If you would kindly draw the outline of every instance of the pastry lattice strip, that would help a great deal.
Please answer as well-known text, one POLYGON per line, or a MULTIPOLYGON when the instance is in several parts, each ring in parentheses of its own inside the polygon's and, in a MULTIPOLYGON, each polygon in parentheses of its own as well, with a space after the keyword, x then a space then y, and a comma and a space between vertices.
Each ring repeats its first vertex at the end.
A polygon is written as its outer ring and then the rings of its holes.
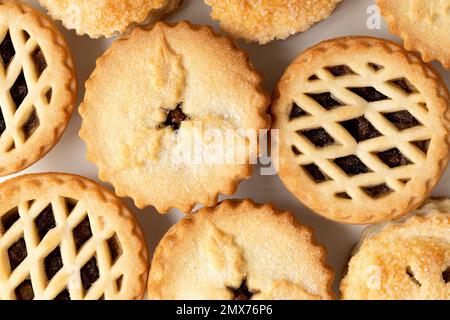
POLYGON ((0 265, 0 299, 14 299, 19 298, 21 285, 31 283, 34 297, 38 299, 63 299, 65 294, 70 299, 101 299, 107 297, 114 297, 119 292, 123 275, 121 271, 125 262, 120 256, 118 240, 114 232, 107 227, 102 220, 92 218, 81 202, 74 203, 72 199, 56 196, 49 200, 38 200, 21 203, 17 208, 15 221, 6 222, 7 215, 1 216, 0 241, 0 255, 1 261, 9 261, 9 264, 0 265), (74 232, 83 224, 84 229, 83 242, 78 249, 77 238, 74 232), (39 217, 43 214, 48 214, 47 208, 51 208, 52 222, 48 215, 45 221, 41 222, 41 228, 37 225, 39 217), (17 252, 10 253, 11 248, 18 245, 22 247, 26 245, 26 256, 17 252), (86 228, 90 228, 90 235, 86 237, 86 228), (22 260, 16 265, 12 265, 16 259, 22 260), (84 223, 87 217, 88 224, 84 223))
POLYGON ((391 191, 401 191, 414 174, 417 165, 423 165, 426 161, 426 150, 418 146, 428 144, 432 137, 427 129, 431 122, 423 97, 409 81, 401 75, 396 76, 386 72, 384 67, 370 63, 366 64, 355 63, 339 66, 322 68, 311 78, 308 85, 294 100, 294 107, 299 109, 291 111, 290 131, 298 133, 291 136, 292 150, 297 156, 297 163, 322 175, 324 188, 329 188, 332 182, 337 193, 353 198, 370 198, 370 188, 383 186, 391 191), (371 126, 373 136, 363 140, 345 127, 355 125, 371 126), (361 166, 361 173, 350 174, 338 164, 346 161, 361 166), (397 165, 389 162, 388 156, 400 158, 404 163, 397 165), (396 122, 396 117, 406 117, 410 123, 404 124, 396 122), (316 135, 321 135, 321 139, 317 139, 316 135))
POLYGON ((2 57, 0 65, 0 102, 3 130, 0 140, 0 152, 8 152, 15 148, 18 148, 26 143, 32 133, 27 131, 35 131, 39 125, 39 115, 43 108, 49 107, 51 97, 50 74, 47 70, 47 64, 44 54, 39 45, 25 30, 7 25, 2 25, 0 30, 1 40, 0 51, 2 51, 2 57), (4 61, 6 57, 10 61, 4 61), (15 104, 19 101, 19 105, 15 104), (13 53, 11 57, 11 50, 13 53))

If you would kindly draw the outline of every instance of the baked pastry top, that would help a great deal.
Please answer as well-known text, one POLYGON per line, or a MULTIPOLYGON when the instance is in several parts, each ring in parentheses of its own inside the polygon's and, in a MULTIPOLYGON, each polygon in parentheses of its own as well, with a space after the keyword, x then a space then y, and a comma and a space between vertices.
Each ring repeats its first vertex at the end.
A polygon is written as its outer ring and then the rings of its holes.
POLYGON ((154 255, 148 283, 148 298, 153 299, 223 299, 227 300, 290 299, 294 300, 313 299, 332 299, 331 286, 333 274, 324 264, 324 249, 315 243, 310 230, 297 222, 292 214, 278 211, 270 205, 257 205, 249 200, 239 201, 226 200, 214 208, 205 208, 186 217, 168 231, 159 244, 154 255))
POLYGON ((407 50, 413 51, 417 51, 421 54, 424 61, 429 62, 433 60, 439 60, 445 68, 450 69, 450 38, 447 33, 450 28, 450 0, 377 0, 377 3, 381 10, 382 14, 385 18, 392 33, 401 37, 407 50))
POLYGON ((133 214, 109 191, 98 184, 78 176, 67 174, 50 173, 26 175, 12 179, 0 185, 0 300, 82 300, 141 299, 144 295, 148 266, 147 251, 143 234, 133 214))
POLYGON ((2 88, 0 95, 0 176, 11 174, 24 169, 36 162, 52 149, 62 135, 70 119, 74 107, 77 90, 77 85, 74 66, 70 52, 62 35, 50 21, 47 17, 27 5, 14 1, 1 0, 0 5, 0 84, 2 88))
POLYGON ((382 39, 363 37, 348 37, 325 41, 301 54, 286 71, 275 92, 271 110, 274 118, 273 129, 280 129, 280 176, 287 188, 300 200, 316 212, 328 218, 342 222, 363 224, 389 220, 405 215, 419 206, 427 197, 440 178, 448 163, 449 139, 449 92, 438 73, 396 44, 382 39))
POLYGON ((365 232, 361 241, 350 261, 347 275, 341 284, 342 299, 409 299, 437 299, 450 300, 450 199, 441 199, 428 202, 409 217, 396 222, 369 227, 365 232))
POLYGON ((252 67, 246 55, 227 38, 216 35, 207 26, 196 26, 183 22, 171 25, 161 22, 150 30, 136 29, 129 38, 117 41, 98 61, 96 69, 86 84, 86 94, 80 110, 83 121, 80 135, 87 143, 89 159, 98 165, 100 178, 111 183, 119 196, 130 196, 140 208, 152 205, 162 214, 174 207, 188 213, 197 202, 211 206, 215 205, 219 193, 233 194, 239 181, 249 177, 251 173, 249 158, 253 153, 249 148, 249 139, 244 133, 249 130, 257 135, 259 129, 269 128, 270 119, 266 112, 270 100, 262 88, 262 78, 252 67), (233 149, 242 161, 229 161, 225 154, 233 149))
POLYGON ((206 4, 212 7, 212 11, 211 15, 213 19, 219 20, 222 28, 234 37, 265 44, 276 39, 285 39, 291 35, 301 32, 307 31, 311 26, 320 21, 328 18, 341 0, 261 0, 257 1, 251 0, 204 0, 206 4))
POLYGON ((105 37, 109 38, 125 32, 137 24, 153 24, 179 6, 182 0, 91 0, 39 0, 42 6, 46 8, 54 19, 61 20, 66 28, 76 30, 77 34, 82 35, 86 34, 92 38, 96 38, 105 37))

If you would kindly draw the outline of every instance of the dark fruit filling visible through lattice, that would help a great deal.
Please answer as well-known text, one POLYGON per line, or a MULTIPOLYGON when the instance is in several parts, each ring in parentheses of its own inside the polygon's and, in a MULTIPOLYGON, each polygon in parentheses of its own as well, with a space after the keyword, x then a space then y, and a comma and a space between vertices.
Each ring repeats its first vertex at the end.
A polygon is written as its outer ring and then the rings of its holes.
POLYGON ((304 165, 303 167, 304 169, 313 180, 317 183, 325 182, 326 181, 330 179, 321 171, 321 169, 315 164, 311 164, 307 165, 304 165))
POLYGON ((382 152, 377 153, 377 155, 387 166, 391 168, 395 168, 401 166, 405 166, 413 163, 408 158, 402 154, 398 148, 395 148, 382 152))
POLYGON ((327 70, 336 77, 340 77, 348 75, 354 75, 356 74, 349 66, 345 65, 336 65, 338 66, 327 67, 326 70, 327 70))
POLYGON ((60 248, 58 247, 52 251, 44 260, 44 266, 46 275, 48 280, 50 281, 58 272, 58 271, 62 269, 63 265, 63 263, 60 248))
POLYGON ((50 230, 56 227, 56 222, 54 216, 54 215, 51 203, 36 217, 35 222, 35 224, 41 241, 46 235, 50 230))
POLYGON ((354 176, 360 174, 368 173, 372 171, 358 158, 358 157, 354 155, 344 157, 335 159, 334 163, 338 166, 349 176, 354 176))
POLYGON ((22 131, 24 132, 26 140, 27 139, 29 139, 34 133, 40 125, 40 121, 35 108, 33 108, 33 110, 27 121, 26 121, 22 127, 22 131))
POLYGON ((8 256, 11 269, 11 271, 13 271, 25 260, 28 255, 26 244, 24 238, 21 238, 10 247, 9 246, 8 252, 8 256))
POLYGON ((43 53, 41 49, 39 47, 33 52, 32 57, 36 71, 36 72, 39 78, 43 72, 47 67, 47 62, 43 53))
POLYGON ((19 75, 14 84, 11 88, 10 91, 11 96, 17 109, 18 109, 28 94, 28 89, 27 85, 23 71, 21 71, 20 75, 19 75))
POLYGON ((81 268, 80 273, 81 277, 82 285, 85 291, 88 291, 91 286, 98 280, 100 275, 97 263, 96 257, 95 256, 92 258, 81 268))
POLYGON ((25 279, 15 290, 16 299, 19 300, 33 300, 34 298, 34 292, 31 280, 29 279, 25 279))
POLYGON ((368 102, 374 102, 386 100, 391 99, 378 91, 373 87, 356 87, 352 88, 346 88, 355 94, 359 96, 368 102))
POLYGON ((79 249, 93 236, 90 224, 89 218, 87 215, 78 225, 78 226, 73 229, 73 233, 75 244, 76 250, 79 251, 79 249))
POLYGON ((314 129, 296 132, 299 134, 304 136, 316 146, 316 147, 321 148, 331 145, 332 145, 336 144, 334 139, 326 130, 322 128, 317 128, 319 129, 314 129))
POLYGON ((289 118, 290 121, 297 118, 307 115, 307 113, 295 103, 293 103, 293 104, 289 118))
POLYGON ((383 197, 389 194, 394 191, 391 188, 385 184, 381 184, 381 185, 369 187, 366 187, 362 188, 365 192, 366 194, 375 199, 383 197))
POLYGON ((421 124, 409 111, 405 110, 401 111, 391 113, 387 113, 383 114, 384 117, 393 124, 400 130, 404 130, 421 125, 421 124))
POLYGON ((2 61, 4 67, 6 68, 9 64, 15 55, 16 54, 9 31, 8 31, 0 45, 0 54, 2 61))
POLYGON ((6 233, 14 224, 14 223, 20 219, 20 215, 19 214, 18 209, 17 207, 4 214, 2 217, 0 221, 3 229, 3 233, 6 233))
POLYGON ((333 96, 330 92, 324 92, 326 93, 309 94, 305 94, 314 100, 319 104, 326 110, 330 110, 337 107, 343 106, 344 105, 335 98, 333 96))
POLYGON ((363 116, 357 118, 342 122, 341 124, 355 139, 359 144, 359 142, 378 137, 383 135, 363 116))

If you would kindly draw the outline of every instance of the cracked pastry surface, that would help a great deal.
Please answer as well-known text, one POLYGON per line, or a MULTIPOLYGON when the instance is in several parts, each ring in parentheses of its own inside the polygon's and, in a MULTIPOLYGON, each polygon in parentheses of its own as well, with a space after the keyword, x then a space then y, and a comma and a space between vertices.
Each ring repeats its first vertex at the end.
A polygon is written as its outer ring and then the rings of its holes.
POLYGON ((61 20, 66 28, 76 30, 77 34, 82 35, 86 34, 93 38, 107 37, 108 38, 124 32, 134 25, 143 23, 149 25, 156 22, 167 14, 176 9, 183 0, 57 0, 39 0, 42 6, 46 8, 54 19, 61 20))
POLYGON ((378 5, 389 26, 390 31, 394 34, 400 36, 404 42, 405 49, 412 51, 417 51, 421 54, 424 61, 429 62, 433 60, 438 60, 445 68, 450 69, 450 39, 447 32, 450 28, 450 0, 377 0, 378 5))
POLYGON ((211 15, 213 19, 219 20, 222 28, 236 38, 242 38, 248 41, 258 42, 263 45, 276 39, 285 39, 291 35, 301 32, 307 31, 311 26, 320 21, 328 18, 341 0, 204 0, 206 4, 212 7, 212 11, 211 15))
POLYGON ((325 41, 307 50, 298 57, 286 71, 276 89, 271 109, 274 120, 272 127, 280 130, 280 176, 288 190, 314 211, 328 218, 345 223, 366 224, 390 220, 403 216, 418 207, 427 197, 438 182, 448 163, 450 119, 450 95, 440 75, 430 66, 425 64, 415 55, 408 52, 398 45, 386 40, 368 37, 345 37, 325 41))
POLYGON ((220 299, 229 300, 290 299, 294 300, 313 299, 332 299, 331 284, 334 275, 324 264, 324 249, 315 243, 310 229, 300 225, 290 213, 278 211, 270 205, 257 205, 249 200, 239 201, 226 200, 214 208, 206 208, 187 216, 167 232, 155 251, 148 283, 148 298, 153 299, 220 299))
POLYGON ((2 1, 0 3, 0 69, 1 77, 0 84, 2 88, 0 96, 0 176, 5 176, 23 170, 42 158, 53 148, 63 134, 71 117, 75 102, 77 90, 75 70, 72 58, 64 38, 48 18, 28 5, 22 4, 16 1, 2 1))
POLYGON ((209 27, 189 25, 186 21, 171 25, 160 22, 151 30, 136 29, 129 38, 117 41, 98 61, 96 69, 86 84, 86 96, 79 110, 83 120, 80 135, 88 146, 88 158, 99 166, 101 179, 112 183, 118 195, 132 197, 139 208, 154 205, 162 214, 174 207, 188 213, 197 202, 211 206, 215 205, 219 193, 231 194, 235 192, 238 181, 250 177, 251 167, 248 160, 252 154, 249 139, 240 130, 256 132, 270 126, 270 117, 265 113, 270 99, 261 87, 262 78, 252 67, 244 53, 235 47, 230 39, 215 35, 209 27), (233 149, 242 161, 227 162, 227 153, 233 149))
POLYGON ((144 294, 148 268, 148 255, 143 234, 134 216, 113 193, 96 183, 80 176, 58 173, 23 175, 0 184, 0 300, 113 300, 142 299, 144 294))
POLYGON ((350 261, 348 272, 341 284, 342 299, 376 299, 387 300, 435 299, 450 300, 450 199, 438 199, 425 202, 424 206, 414 212, 408 217, 398 221, 372 226, 366 229, 359 245, 350 261))

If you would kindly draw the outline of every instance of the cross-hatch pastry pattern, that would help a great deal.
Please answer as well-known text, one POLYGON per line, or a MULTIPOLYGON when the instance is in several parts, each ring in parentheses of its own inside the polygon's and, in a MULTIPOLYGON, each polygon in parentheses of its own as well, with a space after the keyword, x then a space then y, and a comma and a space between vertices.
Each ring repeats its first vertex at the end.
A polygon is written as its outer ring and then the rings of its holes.
POLYGON ((7 153, 24 145, 39 128, 40 124, 39 111, 49 106, 52 96, 52 89, 44 75, 48 67, 45 54, 35 39, 34 40, 26 30, 3 24, 0 28, 0 71, 0 152, 7 153))
POLYGON ((123 279, 122 267, 123 263, 121 245, 116 233, 112 230, 100 219, 92 218, 82 201, 56 196, 51 199, 39 199, 25 202, 14 208, 0 217, 0 261, 7 262, 0 265, 0 299, 13 300, 49 299, 61 300, 104 299, 110 296, 116 296, 120 292, 123 279), (112 283, 106 279, 116 279, 112 283))
POLYGON ((365 65, 357 64, 327 66, 319 70, 307 80, 313 89, 307 92, 299 92, 294 99, 290 112, 288 125, 292 142, 291 149, 298 163, 317 185, 323 185, 325 192, 333 192, 336 198, 348 201, 352 199, 377 199, 394 192, 400 192, 412 178, 417 170, 425 165, 429 146, 432 138, 431 131, 427 127, 430 123, 427 106, 423 96, 407 78, 390 78, 384 66, 369 62, 365 65))

